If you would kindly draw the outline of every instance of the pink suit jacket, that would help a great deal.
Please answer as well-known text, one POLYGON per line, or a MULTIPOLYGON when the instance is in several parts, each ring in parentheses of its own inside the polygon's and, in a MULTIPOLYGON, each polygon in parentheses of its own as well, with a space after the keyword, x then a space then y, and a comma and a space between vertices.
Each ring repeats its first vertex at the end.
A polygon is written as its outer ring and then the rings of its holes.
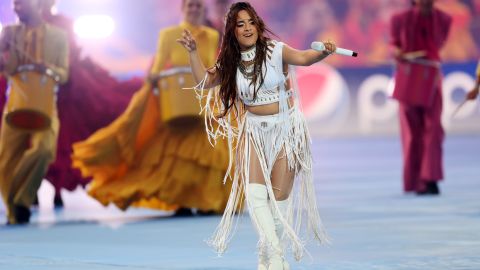
MULTIPOLYGON (((420 48, 426 51, 426 56, 421 63, 405 61, 397 61, 395 76, 395 87, 392 97, 408 105, 426 107, 430 107, 440 88, 441 82, 441 77, 439 51, 446 41, 451 23, 451 17, 440 10, 434 9, 432 16, 431 38, 425 48, 420 48)), ((391 32, 392 44, 404 52, 410 52, 419 50, 419 45, 415 30, 420 16, 419 9, 412 8, 394 16, 391 21, 391 32)))

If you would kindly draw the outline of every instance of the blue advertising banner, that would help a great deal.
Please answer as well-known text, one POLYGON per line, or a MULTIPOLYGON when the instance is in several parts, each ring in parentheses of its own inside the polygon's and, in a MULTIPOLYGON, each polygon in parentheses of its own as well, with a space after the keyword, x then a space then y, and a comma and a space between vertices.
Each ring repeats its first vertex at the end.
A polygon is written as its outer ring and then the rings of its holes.
MULTIPOLYGON (((313 134, 326 136, 335 135, 385 135, 398 134, 398 120, 397 116, 398 102, 390 98, 393 88, 393 66, 387 66, 355 68, 336 68, 323 64, 318 64, 311 67, 298 68, 297 74, 299 87, 302 94, 303 108, 308 119, 313 134)), ((443 102, 443 111, 442 120, 447 132, 459 134, 480 134, 480 105, 478 100, 468 102, 454 115, 455 110, 464 100, 466 92, 472 89, 475 82, 474 74, 477 62, 469 62, 461 64, 445 64, 442 69, 444 74, 442 86, 443 102)))

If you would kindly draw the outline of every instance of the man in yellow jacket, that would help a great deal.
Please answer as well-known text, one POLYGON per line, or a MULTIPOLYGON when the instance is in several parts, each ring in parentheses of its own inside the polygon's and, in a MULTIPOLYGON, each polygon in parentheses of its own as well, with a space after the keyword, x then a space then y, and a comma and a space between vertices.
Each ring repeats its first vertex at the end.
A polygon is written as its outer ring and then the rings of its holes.
MULTIPOLYGON (((49 123, 43 130, 24 130, 6 122, 15 92, 20 90, 11 87, 8 101, 5 107, 2 120, 0 140, 0 187, 1 195, 7 208, 8 224, 20 224, 29 222, 30 214, 29 208, 35 199, 37 191, 45 174, 49 164, 54 160, 59 126, 57 115, 54 95, 45 98, 44 102, 53 103, 49 123)), ((0 41, 0 69, 11 81, 14 76, 22 76, 19 68, 28 65, 32 67, 34 72, 45 75, 50 72, 55 75, 56 83, 63 83, 67 81, 68 75, 68 45, 66 35, 63 31, 44 22, 40 13, 39 0, 13 0, 14 8, 20 23, 4 27, 0 41)), ((33 83, 29 87, 39 89, 40 85, 33 83)))

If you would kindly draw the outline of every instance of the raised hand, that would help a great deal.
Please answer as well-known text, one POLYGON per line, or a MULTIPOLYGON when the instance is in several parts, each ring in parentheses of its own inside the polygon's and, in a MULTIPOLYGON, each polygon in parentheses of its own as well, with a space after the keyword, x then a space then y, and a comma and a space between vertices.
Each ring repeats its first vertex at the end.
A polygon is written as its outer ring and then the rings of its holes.
POLYGON ((188 52, 191 52, 196 51, 197 48, 195 39, 194 38, 189 30, 185 29, 182 34, 182 38, 175 40, 179 43, 185 48, 186 48, 188 52))

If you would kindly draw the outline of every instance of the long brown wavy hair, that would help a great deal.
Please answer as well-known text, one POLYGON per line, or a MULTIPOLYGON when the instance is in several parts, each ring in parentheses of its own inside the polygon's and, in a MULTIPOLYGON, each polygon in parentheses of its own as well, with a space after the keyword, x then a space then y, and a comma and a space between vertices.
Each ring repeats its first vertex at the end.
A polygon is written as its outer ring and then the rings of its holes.
MULTIPOLYGON (((254 61, 254 67, 252 83, 255 87, 263 84, 265 75, 261 71, 266 59, 268 37, 264 35, 265 33, 274 34, 265 25, 264 21, 260 18, 254 8, 247 2, 237 2, 232 4, 226 16, 224 34, 218 59, 217 60, 217 66, 219 70, 220 80, 220 93, 221 100, 224 106, 224 110, 219 117, 224 117, 233 107, 237 110, 235 103, 237 96, 237 89, 236 80, 237 68, 241 61, 240 47, 235 35, 235 30, 237 26, 237 16, 240 11, 245 10, 253 20, 258 34, 258 39, 256 43, 256 55, 254 61)), ((258 89, 254 88, 254 99, 256 98, 258 89)))

